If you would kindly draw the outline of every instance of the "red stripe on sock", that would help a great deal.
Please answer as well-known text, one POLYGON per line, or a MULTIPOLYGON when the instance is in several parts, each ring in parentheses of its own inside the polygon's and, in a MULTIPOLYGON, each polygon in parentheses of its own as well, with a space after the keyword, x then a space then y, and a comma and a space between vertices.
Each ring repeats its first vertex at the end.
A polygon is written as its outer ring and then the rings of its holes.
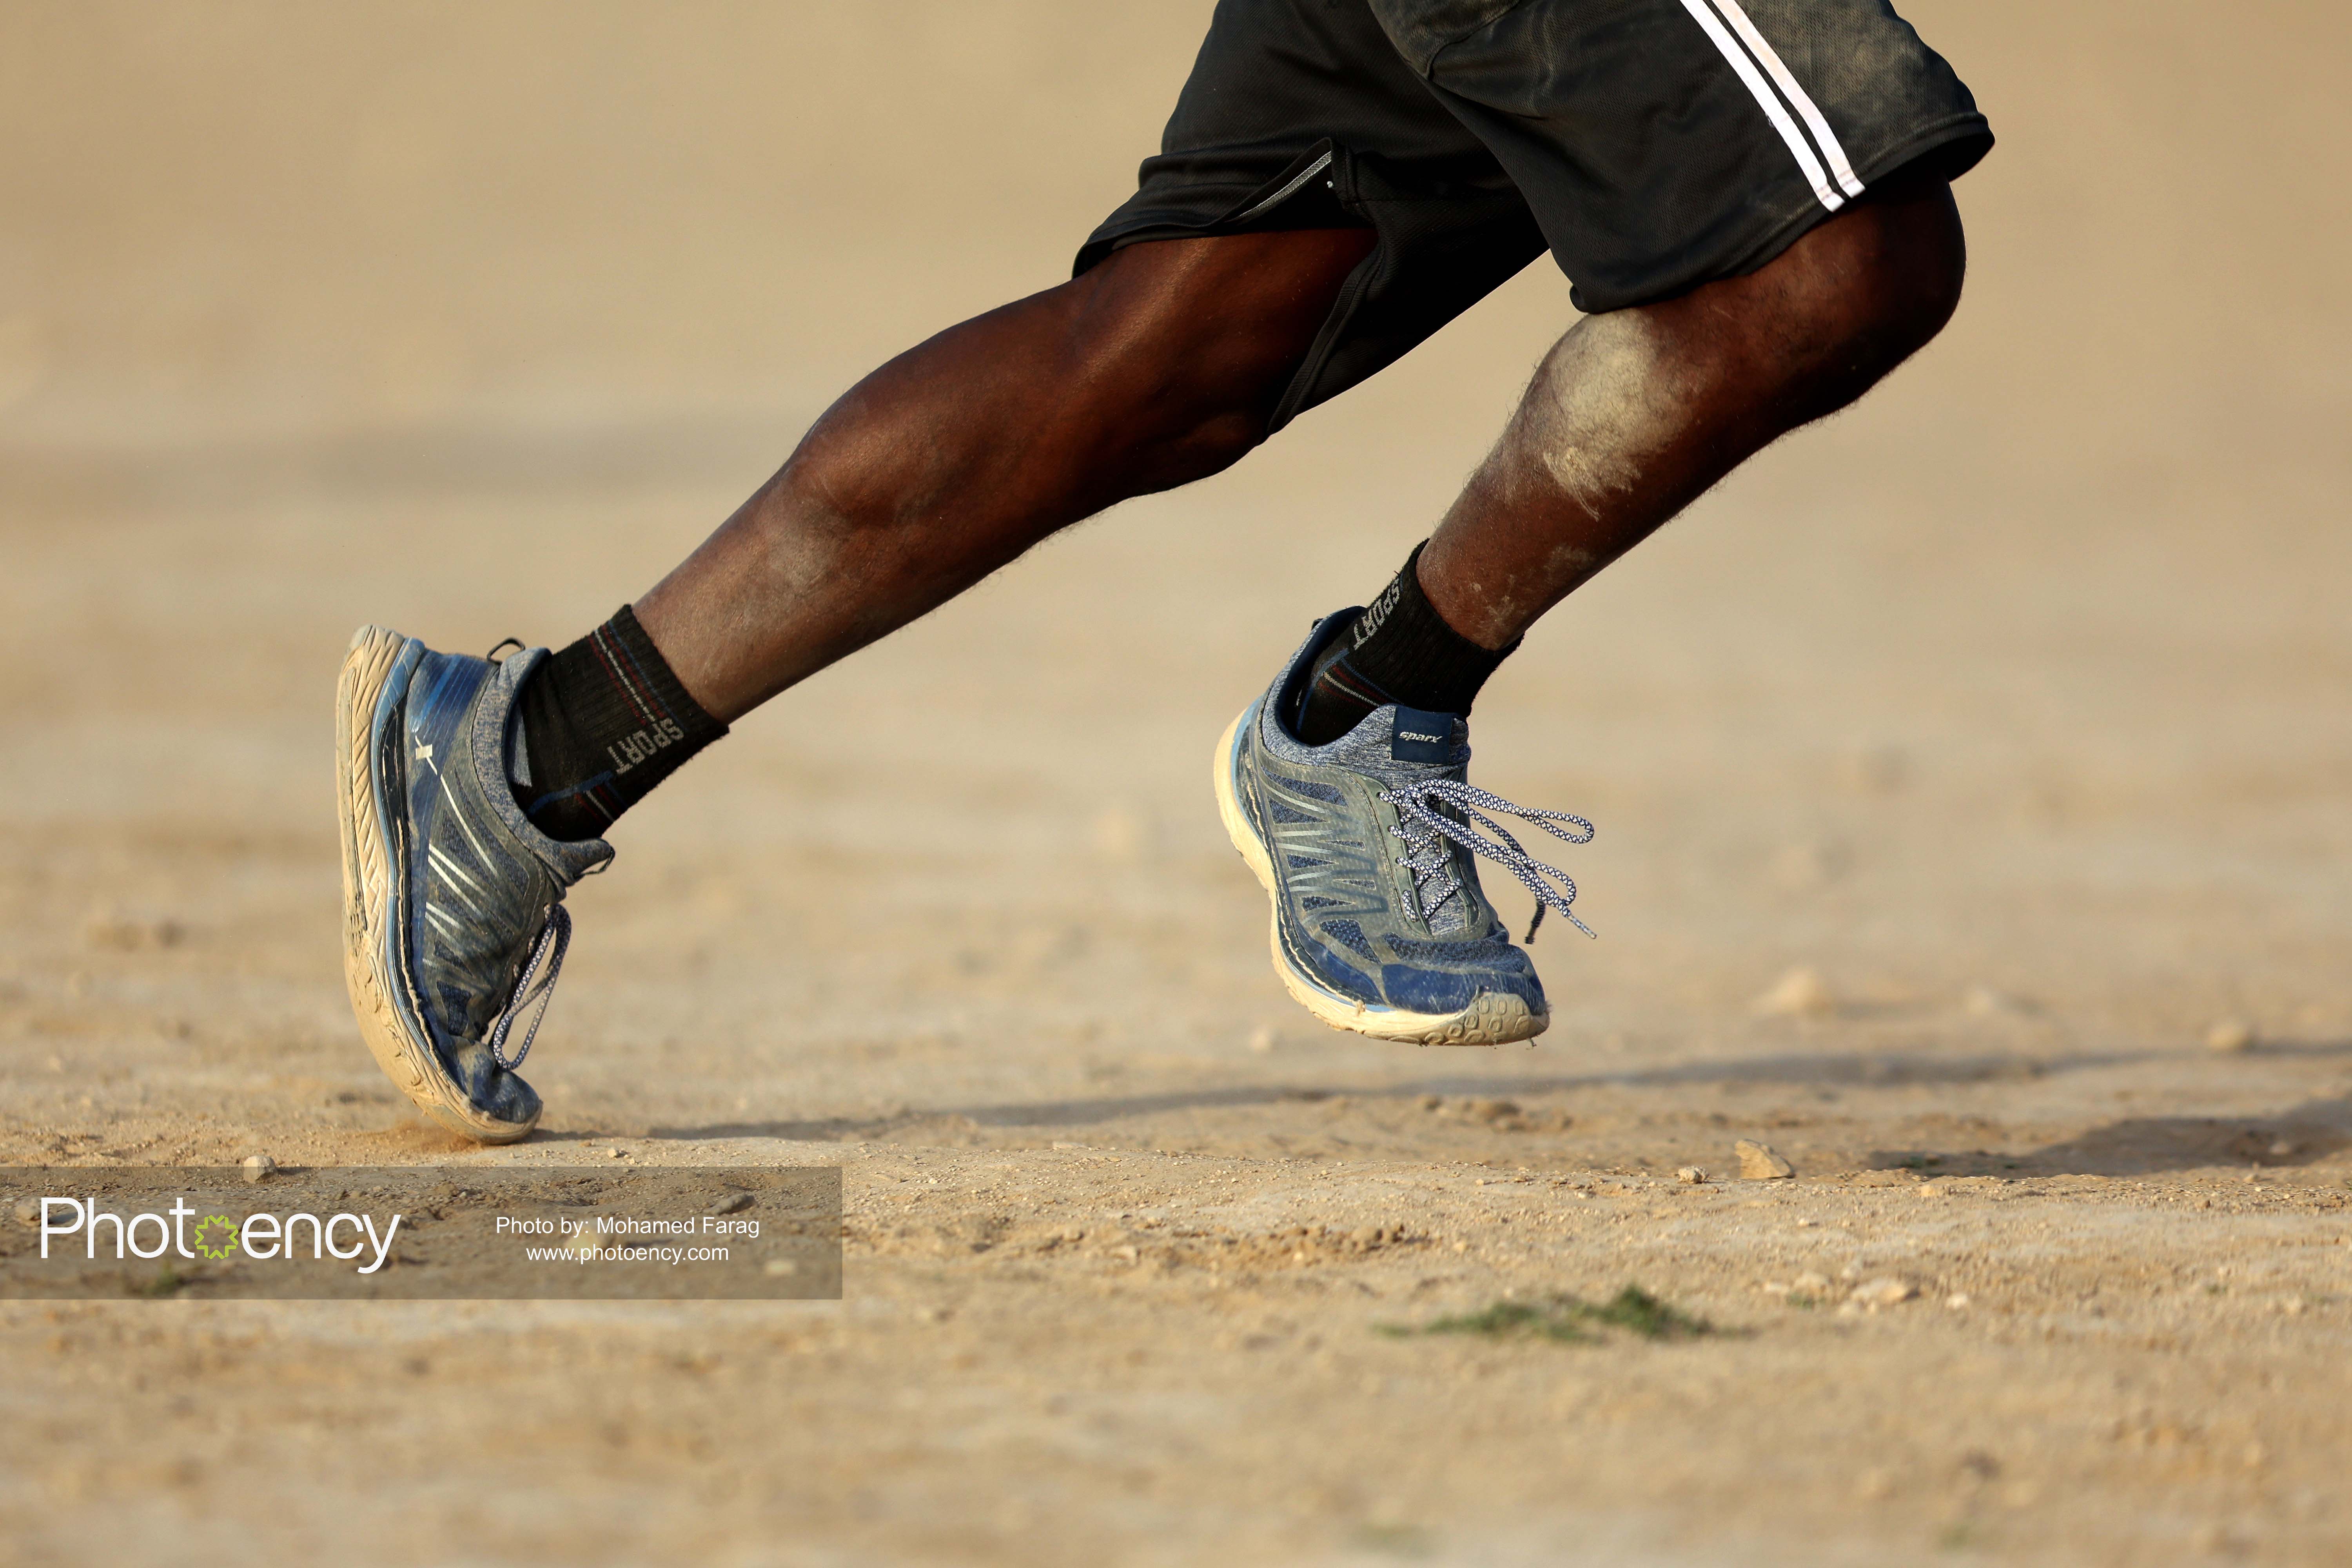
POLYGON ((599 626, 593 635, 592 640, 608 677, 622 692, 647 725, 657 725, 664 714, 649 691, 641 691, 635 679, 622 666, 618 654, 625 651, 608 646, 608 635, 604 627, 599 626))

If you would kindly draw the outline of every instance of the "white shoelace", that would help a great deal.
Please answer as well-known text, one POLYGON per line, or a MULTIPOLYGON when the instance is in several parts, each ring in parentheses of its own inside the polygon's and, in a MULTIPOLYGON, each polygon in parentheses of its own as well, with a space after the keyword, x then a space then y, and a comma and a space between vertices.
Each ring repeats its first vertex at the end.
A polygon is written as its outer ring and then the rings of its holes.
POLYGON ((550 907, 548 919, 535 940, 509 1003, 494 1023, 486 1042, 494 1061, 510 1072, 519 1069, 529 1052, 550 1000, 569 942, 572 928, 568 912, 560 902, 550 907), (538 1005, 520 1049, 509 1060, 503 1048, 513 1026, 534 1001, 538 1005))
POLYGON ((1446 900, 1462 891, 1462 883, 1451 868, 1451 844, 1492 859, 1510 871, 1536 899, 1536 911, 1524 940, 1532 942, 1548 910, 1555 910, 1589 937, 1596 935, 1570 908, 1578 892, 1573 879, 1559 868, 1534 858, 1488 812, 1529 822, 1570 845, 1589 844, 1596 832, 1590 821, 1570 814, 1523 807, 1463 781, 1434 778, 1382 793, 1381 798, 1395 805, 1405 826, 1393 830, 1410 852, 1398 862, 1413 875, 1415 899, 1424 920, 1431 919, 1446 900), (1442 871, 1448 884, 1432 900, 1423 889, 1442 871), (1471 821, 1494 832, 1495 841, 1479 835, 1471 821), (1467 820, 1460 822, 1438 809, 1448 805, 1467 820), (1572 824, 1574 832, 1555 825, 1572 824))

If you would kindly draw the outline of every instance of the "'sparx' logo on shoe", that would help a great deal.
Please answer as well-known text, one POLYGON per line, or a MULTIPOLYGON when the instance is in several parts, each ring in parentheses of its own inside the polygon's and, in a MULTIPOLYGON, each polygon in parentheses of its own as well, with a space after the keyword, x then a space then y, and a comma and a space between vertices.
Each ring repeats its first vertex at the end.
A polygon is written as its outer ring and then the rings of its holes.
POLYGON ((1400 707, 1396 710, 1392 731, 1391 756, 1395 761, 1444 764, 1452 760, 1454 716, 1400 707))

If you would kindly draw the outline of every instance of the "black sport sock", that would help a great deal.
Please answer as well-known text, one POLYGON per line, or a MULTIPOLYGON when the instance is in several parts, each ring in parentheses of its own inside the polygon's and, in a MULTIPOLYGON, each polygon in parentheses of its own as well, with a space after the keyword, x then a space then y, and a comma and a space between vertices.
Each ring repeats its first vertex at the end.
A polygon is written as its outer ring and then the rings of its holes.
POLYGON ((1320 654, 1294 727, 1299 740, 1309 745, 1326 745, 1344 736, 1377 708, 1391 702, 1425 710, 1467 716, 1483 682, 1518 645, 1517 639, 1502 650, 1488 650, 1463 637, 1441 617, 1418 582, 1417 563, 1425 542, 1416 546, 1398 575, 1344 635, 1320 654))
POLYGON ((574 841, 602 837, 612 822, 698 751, 729 731, 688 695, 627 605, 606 623, 549 658, 527 679, 516 700, 520 717, 509 761, 515 799, 536 826, 553 838, 574 841))

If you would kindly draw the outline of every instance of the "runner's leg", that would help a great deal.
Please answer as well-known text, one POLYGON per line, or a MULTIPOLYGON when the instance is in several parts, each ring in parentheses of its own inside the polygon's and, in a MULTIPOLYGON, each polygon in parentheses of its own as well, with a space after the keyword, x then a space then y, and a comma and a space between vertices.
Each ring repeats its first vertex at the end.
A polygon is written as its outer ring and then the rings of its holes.
POLYGON ((1947 184, 1929 179, 1856 205, 1813 228, 1759 272, 1707 284, 1672 300, 1591 316, 1576 325, 1549 353, 1501 437, 1420 554, 1418 581, 1446 624, 1482 648, 1505 649, 1545 612, 1773 439, 1851 403, 1939 331, 1958 304, 1965 262, 1960 223, 1947 184))
POLYGON ((941 604, 1059 529, 1131 497, 1175 487, 1224 469, 1264 439, 1268 415, 1324 322, 1343 282, 1374 243, 1369 229, 1285 231, 1129 245, 1068 283, 950 329, 871 374, 824 415, 783 468, 635 609, 686 689, 722 723, 941 604))

